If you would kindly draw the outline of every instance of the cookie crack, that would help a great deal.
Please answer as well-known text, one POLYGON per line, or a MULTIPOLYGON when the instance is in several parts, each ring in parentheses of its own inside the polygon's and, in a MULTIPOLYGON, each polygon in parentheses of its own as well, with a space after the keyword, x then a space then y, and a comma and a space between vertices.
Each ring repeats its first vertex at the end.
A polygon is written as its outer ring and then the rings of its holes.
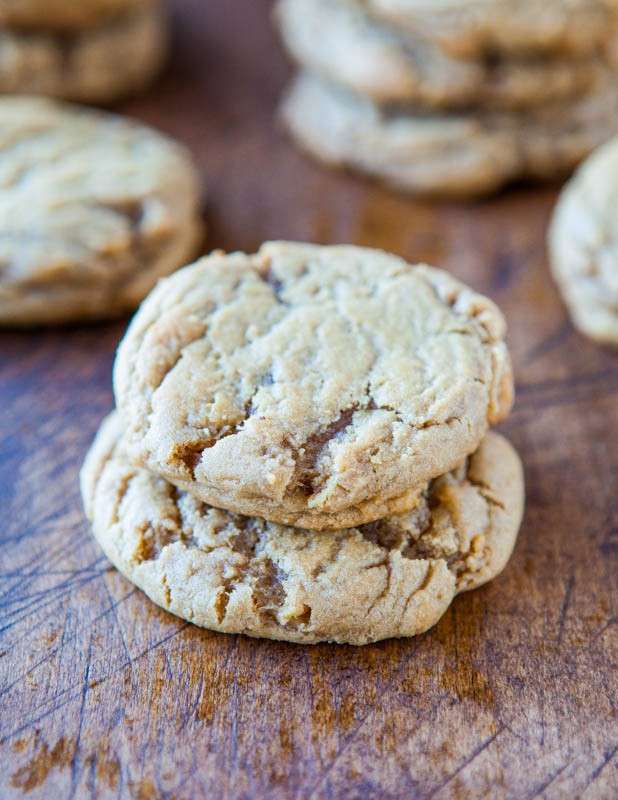
POLYGON ((399 622, 398 628, 401 630, 406 615, 410 605, 416 595, 425 591, 433 579, 435 572, 435 564, 431 561, 427 563, 427 568, 423 579, 419 585, 415 589, 410 592, 405 601, 399 622))
POLYGON ((355 406, 340 412, 338 418, 323 429, 311 435, 300 446, 294 447, 287 439, 287 446, 294 451, 295 469, 289 485, 292 491, 300 491, 306 495, 310 495, 318 490, 316 483, 319 476, 318 464, 325 452, 330 442, 341 436, 352 423, 354 414, 359 408, 355 406))
POLYGON ((385 568, 385 584, 383 588, 374 599, 367 610, 367 614, 370 614, 378 604, 384 600, 389 594, 391 590, 392 570, 390 556, 375 564, 369 565, 363 568, 366 570, 374 568, 385 568))
POLYGON ((506 512, 506 508, 504 504, 493 492, 491 486, 487 483, 477 478, 473 478, 468 472, 466 479, 470 484, 476 488, 479 493, 488 504, 499 508, 506 512))
MULTIPOLYGON (((208 327, 205 319, 198 320, 202 326, 201 330, 193 335, 179 347, 175 357, 169 365, 165 365, 164 369, 157 382, 147 386, 148 391, 148 407, 146 428, 150 430, 153 411, 153 403, 154 395, 161 386, 168 375, 180 361, 186 348, 201 338, 205 337, 208 327)), ((160 322, 160 316, 156 314, 139 336, 134 351, 133 363, 139 363, 143 358, 142 349, 145 345, 146 339, 153 329, 160 322)), ((177 300, 178 305, 181 307, 193 291, 193 287, 189 286, 183 294, 177 300)), ((205 311, 205 316, 210 316, 214 309, 210 305, 205 311)), ((197 320, 197 316, 191 315, 197 320)))
POLYGON ((284 283, 275 273, 272 268, 271 258, 266 258, 263 263, 255 271, 261 281, 270 287, 274 298, 279 305, 287 306, 289 304, 282 299, 282 291, 284 287, 284 283))
MULTIPOLYGON (((42 140, 52 138, 54 129, 49 128, 36 131, 29 135, 23 136, 18 136, 8 145, 2 145, 2 151, 0 155, 0 164, 6 162, 10 163, 15 158, 22 147, 27 154, 29 149, 39 150, 37 144, 42 140)), ((9 190, 16 187, 21 178, 22 168, 15 181, 11 181, 7 183, 2 183, 3 190, 9 190)), ((32 164, 27 164, 27 170, 33 168, 38 165, 32 164)))
POLYGON ((312 576, 315 580, 323 573, 324 573, 329 566, 334 566, 336 563, 343 547, 342 538, 338 537, 332 541, 330 551, 326 561, 320 562, 312 571, 312 576))
POLYGON ((220 441, 228 436, 235 435, 246 421, 246 417, 237 423, 224 426, 214 434, 209 435, 208 438, 185 442, 175 445, 171 451, 169 457, 170 462, 177 465, 180 463, 184 469, 190 476, 192 480, 195 480, 195 472, 205 451, 213 447, 220 441))
POLYGON ((164 593, 164 600, 165 604, 168 608, 171 606, 172 598, 171 588, 170 587, 166 576, 164 572, 161 577, 161 582, 163 587, 164 593))
POLYGON ((138 530, 139 540, 133 557, 139 564, 148 561, 156 561, 160 556, 165 548, 179 541, 188 549, 192 548, 201 549, 190 526, 186 525, 180 506, 180 497, 179 490, 171 484, 166 484, 168 506, 166 510, 169 512, 165 519, 153 525, 151 521, 144 522, 138 530))
MULTIPOLYGON (((459 299, 468 290, 464 287, 454 286, 449 286, 445 295, 436 284, 423 272, 422 278, 425 283, 430 289, 438 301, 446 308, 452 312, 481 328, 485 336, 481 338, 482 344, 486 347, 499 341, 491 333, 487 326, 479 317, 486 309, 474 306, 467 309, 457 309, 455 308, 459 299)), ((484 302, 480 295, 473 294, 480 303, 484 302)))
MULTIPOLYGON (((137 471, 132 471, 125 474, 120 481, 118 486, 114 504, 112 508, 110 519, 112 525, 118 524, 119 520, 120 507, 128 492, 132 483, 138 474, 137 471)), ((110 461, 112 457, 110 454, 110 461)))
MULTIPOLYGON (((240 432, 249 418, 256 412, 253 403, 263 384, 256 385, 251 395, 243 404, 243 416, 222 425, 211 433, 211 426, 207 427, 208 434, 207 438, 199 438, 195 440, 179 444, 174 447, 170 455, 170 461, 174 462, 181 461, 193 480, 195 477, 195 471, 205 450, 212 448, 222 439, 240 432)), ((181 352, 173 367, 167 374, 171 372, 182 356, 181 352)))

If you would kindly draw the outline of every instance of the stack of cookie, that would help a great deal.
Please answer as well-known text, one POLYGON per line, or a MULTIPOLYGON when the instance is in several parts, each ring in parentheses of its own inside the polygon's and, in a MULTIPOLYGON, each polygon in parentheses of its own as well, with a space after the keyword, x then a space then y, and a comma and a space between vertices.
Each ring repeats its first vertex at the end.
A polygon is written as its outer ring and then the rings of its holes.
POLYGON ((618 84, 615 61, 618 21, 618 4, 609 0, 497 0, 314 0, 279 0, 276 17, 286 48, 302 69, 283 102, 283 117, 291 133, 304 148, 327 163, 355 168, 404 189, 419 193, 468 197, 492 191, 509 181, 521 178, 551 178, 569 170, 591 150, 618 130, 618 84))
POLYGON ((166 51, 166 26, 160 0, 0 0, 0 92, 41 94, 84 102, 107 103, 144 87, 154 76, 160 67, 166 51))
POLYGON ((507 441, 487 428, 507 415, 512 403, 512 379, 503 318, 494 304, 441 271, 377 251, 355 247, 269 243, 254 255, 216 253, 160 282, 138 311, 118 351, 114 376, 117 410, 104 422, 82 470, 82 493, 95 536, 112 562, 159 605, 188 620, 211 629, 309 643, 325 640, 360 644, 393 636, 410 636, 426 630, 440 618, 456 594, 490 580, 503 568, 512 550, 522 514, 523 484, 520 461, 507 441))

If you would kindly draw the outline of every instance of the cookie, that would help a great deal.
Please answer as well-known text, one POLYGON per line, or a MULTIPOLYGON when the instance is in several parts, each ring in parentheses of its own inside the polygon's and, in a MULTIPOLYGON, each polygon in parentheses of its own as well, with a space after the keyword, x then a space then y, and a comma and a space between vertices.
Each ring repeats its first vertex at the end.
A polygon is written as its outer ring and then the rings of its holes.
POLYGON ((507 440, 490 432, 477 450, 462 466, 428 484, 416 511, 352 529, 322 533, 286 527, 210 507, 148 471, 133 466, 125 453, 120 419, 115 413, 104 422, 81 473, 83 499, 96 538, 111 562, 158 605, 195 624, 218 631, 305 643, 329 641, 359 645, 393 636, 413 636, 435 625, 458 592, 474 588, 494 578, 507 563, 516 539, 523 508, 523 480, 520 460, 507 440))
POLYGON ((161 276, 170 273, 194 256, 202 234, 199 213, 199 177, 188 153, 177 144, 150 129, 123 118, 41 99, 0 98, 0 325, 28 325, 113 317, 133 309, 161 276))
POLYGON ((594 54, 616 35, 618 4, 614 0, 505 0, 359 0, 370 12, 396 26, 424 36, 455 57, 477 58, 502 53, 521 55, 559 53, 566 55, 594 54))
POLYGON ((398 188, 420 194, 456 197, 472 197, 490 193, 513 180, 523 178, 554 178, 569 171, 596 146, 618 129, 618 88, 612 81, 569 105, 558 104, 524 114, 501 112, 488 113, 414 114, 383 108, 368 100, 304 72, 295 80, 282 105, 282 119, 297 142, 312 155, 329 164, 350 167, 378 178, 398 188))
POLYGON ((549 248, 552 271, 577 328, 592 339, 614 346, 618 345, 618 139, 613 139, 595 152, 581 167, 563 191, 554 213, 549 233, 549 248))
POLYGON ((80 30, 86 27, 99 25, 125 13, 159 5, 159 0, 0 0, 0 26, 16 29, 55 30, 80 30))
POLYGON ((404 37, 369 18, 359 2, 324 0, 279 0, 276 19, 288 52, 303 67, 380 103, 423 106, 429 108, 459 108, 476 104, 486 108, 514 109, 531 107, 554 99, 571 96, 593 85, 599 78, 601 69, 597 59, 577 60, 565 58, 515 60, 501 58, 469 60, 451 58, 434 45, 417 36, 404 37))
POLYGON ((504 339, 505 323, 496 305, 440 270, 410 264, 385 252, 350 246, 320 246, 281 242, 264 244, 256 255, 216 253, 160 283, 140 308, 119 348, 114 375, 117 404, 126 421, 133 459, 210 504, 239 513, 312 529, 349 527, 413 507, 426 481, 453 468, 478 446, 489 424, 502 419, 511 408, 512 376, 504 339))
POLYGON ((107 103, 143 89, 156 75, 162 65, 167 49, 167 27, 164 14, 158 5, 118 17, 97 27, 75 32, 27 31, 0 28, 0 93, 34 94, 93 103, 107 103))

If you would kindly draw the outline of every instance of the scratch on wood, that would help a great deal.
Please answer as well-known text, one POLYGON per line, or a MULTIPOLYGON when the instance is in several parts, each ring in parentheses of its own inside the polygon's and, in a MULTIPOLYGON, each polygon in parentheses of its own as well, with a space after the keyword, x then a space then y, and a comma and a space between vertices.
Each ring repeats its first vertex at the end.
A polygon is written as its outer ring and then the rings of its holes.
POLYGON ((429 800, 437 794, 442 789, 447 785, 489 747, 505 729, 504 726, 500 726, 495 733, 482 742, 460 765, 460 766, 438 785, 431 790, 427 796, 427 800, 429 800))
POLYGON ((562 642, 566 619, 571 600, 575 582, 575 578, 574 574, 571 574, 568 580, 560 610, 558 622, 558 633, 557 640, 560 645, 562 642))

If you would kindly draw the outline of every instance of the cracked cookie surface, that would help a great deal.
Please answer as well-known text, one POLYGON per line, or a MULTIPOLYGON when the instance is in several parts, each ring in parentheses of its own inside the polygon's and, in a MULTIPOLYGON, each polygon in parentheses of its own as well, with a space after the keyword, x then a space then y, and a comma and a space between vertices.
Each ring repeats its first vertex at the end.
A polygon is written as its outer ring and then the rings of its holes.
POLYGON ((292 135, 305 150, 326 163, 354 168, 403 190, 426 195, 469 197, 486 194, 517 178, 554 178, 570 170, 595 147, 618 129, 618 87, 609 77, 591 93, 566 104, 562 102, 522 114, 517 112, 441 113, 408 113, 385 107, 304 72, 293 83, 282 105, 282 117, 292 135))
POLYGON ((512 403, 512 373, 504 340, 505 322, 494 304, 438 269, 410 264, 384 252, 350 246, 321 246, 278 242, 265 244, 256 255, 215 253, 160 283, 140 308, 120 346, 114 372, 116 401, 125 419, 134 460, 216 507, 312 529, 348 527, 412 508, 425 482, 458 464, 477 447, 489 424, 504 418, 512 403))
POLYGON ((519 109, 574 95, 594 85, 602 71, 597 58, 578 59, 568 58, 539 59, 531 58, 453 59, 419 36, 402 35, 401 31, 380 24, 363 12, 362 2, 347 0, 280 0, 276 9, 276 19, 288 52, 303 67, 380 103, 407 105, 418 104, 427 108, 460 108, 476 104, 486 108, 519 109))
POLYGON ((107 103, 143 89, 155 77, 161 66, 167 51, 167 26, 164 14, 159 5, 136 10, 110 20, 98 26, 77 31, 57 32, 46 30, 27 31, 0 28, 0 93, 45 95, 80 102, 107 103))
POLYGON ((525 54, 594 54, 615 36, 618 16, 618 3, 613 0, 359 0, 371 13, 396 25, 422 34, 456 57, 476 57, 498 53, 525 54))
POLYGON ((567 305, 574 323, 580 331, 599 342, 618 346, 618 139, 613 139, 597 150, 582 166, 563 190, 556 207, 549 233, 549 247, 552 272, 567 305))
POLYGON ((0 105, 0 325, 26 325, 112 317, 134 308, 160 278, 191 259, 202 236, 199 215, 199 178, 188 153, 179 145, 150 129, 120 117, 33 98, 1 98, 0 105))
POLYGON ((81 472, 82 494, 95 536, 111 562, 160 606, 189 621, 214 630, 305 643, 332 641, 358 645, 394 636, 411 636, 427 630, 439 620, 456 594, 488 582, 503 569, 513 549, 523 510, 523 475, 518 455, 503 437, 489 432, 476 452, 453 471, 429 483, 415 511, 351 529, 319 534, 214 509, 142 468, 133 467, 125 452, 120 417, 114 413, 104 422, 81 472))

